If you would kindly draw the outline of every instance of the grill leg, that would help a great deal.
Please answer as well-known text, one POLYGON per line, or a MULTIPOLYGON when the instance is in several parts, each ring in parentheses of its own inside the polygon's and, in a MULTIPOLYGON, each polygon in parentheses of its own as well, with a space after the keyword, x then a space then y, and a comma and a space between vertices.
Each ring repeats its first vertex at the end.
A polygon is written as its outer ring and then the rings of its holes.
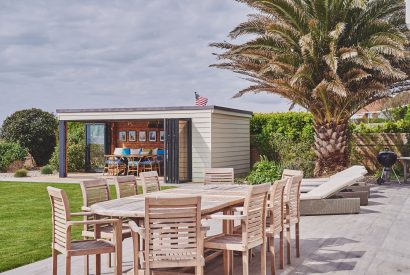
POLYGON ((392 167, 392 170, 399 184, 401 185, 401 183, 394 169, 392 167))

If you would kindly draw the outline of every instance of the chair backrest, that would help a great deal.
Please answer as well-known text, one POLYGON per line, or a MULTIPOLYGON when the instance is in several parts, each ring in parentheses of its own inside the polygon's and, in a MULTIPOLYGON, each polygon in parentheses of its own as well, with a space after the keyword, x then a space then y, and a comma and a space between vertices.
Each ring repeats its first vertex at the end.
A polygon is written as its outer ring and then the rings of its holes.
POLYGON ((126 197, 133 196, 138 194, 137 184, 135 176, 131 175, 129 176, 120 176, 114 177, 114 181, 116 190, 117 198, 121 198, 126 197))
POLYGON ((284 169, 282 173, 282 179, 283 179, 295 176, 302 176, 303 178, 303 171, 299 170, 284 169))
POLYGON ((51 204, 52 212, 52 241, 53 247, 56 246, 61 250, 66 250, 70 249, 71 242, 70 241, 70 232, 67 232, 66 226, 68 221, 70 220, 70 211, 68 199, 66 194, 64 190, 63 190, 48 186, 47 189, 49 196, 51 204))
POLYGON ((204 184, 234 184, 234 169, 232 168, 208 168, 204 170, 204 184))
POLYGON ((82 181, 80 184, 82 192, 83 200, 83 206, 88 207, 96 203, 110 200, 110 195, 109 186, 106 180, 101 178, 100 179, 88 180, 82 181))
POLYGON ((266 222, 266 208, 267 198, 268 192, 270 188, 270 184, 264 184, 260 185, 251 186, 245 200, 243 213, 248 216, 242 225, 242 240, 248 244, 249 248, 262 244, 265 236, 266 222))
POLYGON ((143 192, 144 194, 153 192, 160 191, 160 186, 159 177, 157 171, 151 171, 149 172, 141 172, 140 175, 142 186, 143 192))
POLYGON ((201 231, 201 196, 196 197, 164 198, 146 197, 145 202, 145 252, 146 274, 150 274, 148 269, 165 267, 167 268, 184 266, 198 266, 202 261, 203 249, 201 231))
POLYGON ((288 179, 282 179, 274 182, 270 189, 270 199, 269 197, 270 202, 271 210, 269 218, 269 225, 275 232, 279 229, 279 232, 283 230, 284 210, 284 193, 285 187, 288 181, 288 179))
POLYGON ((286 196, 288 200, 289 213, 289 217, 291 221, 295 220, 296 219, 298 220, 300 216, 300 190, 301 182, 303 177, 301 175, 297 176, 294 176, 288 179, 285 189, 286 193, 287 192, 286 196))

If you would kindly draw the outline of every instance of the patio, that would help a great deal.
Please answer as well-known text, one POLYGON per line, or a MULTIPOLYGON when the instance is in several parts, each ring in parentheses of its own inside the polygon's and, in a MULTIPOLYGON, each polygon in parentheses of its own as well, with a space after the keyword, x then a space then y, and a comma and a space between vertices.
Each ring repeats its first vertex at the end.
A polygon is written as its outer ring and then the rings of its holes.
MULTIPOLYGON (((408 260, 410 256, 410 234, 408 230, 410 223, 408 217, 410 213, 410 185, 387 185, 385 186, 373 186, 369 205, 361 207, 361 213, 357 215, 319 216, 301 217, 301 257, 298 259, 292 255, 292 265, 285 265, 285 270, 276 270, 281 274, 331 273, 346 274, 352 273, 359 274, 387 274, 410 273, 410 264, 408 260)), ((51 258, 2 273, 6 275, 29 274, 51 274, 51 258)), ((126 239, 124 243, 123 260, 124 274, 132 268, 132 246, 131 239, 126 239)), ((222 257, 206 265, 205 274, 223 275, 222 257)), ((83 270, 83 257, 75 257, 72 262, 73 274, 81 274, 83 270)), ((250 266, 250 274, 259 274, 259 251, 256 250, 256 257, 252 259, 250 266)), ((240 257, 235 256, 234 274, 242 274, 240 257)), ((103 262, 102 267, 103 274, 112 274, 112 270, 107 268, 106 257, 102 257, 103 262)), ((218 224, 214 223, 211 226, 211 233, 217 233, 219 228, 218 224)), ((59 257, 59 271, 63 271, 64 259, 59 257)))

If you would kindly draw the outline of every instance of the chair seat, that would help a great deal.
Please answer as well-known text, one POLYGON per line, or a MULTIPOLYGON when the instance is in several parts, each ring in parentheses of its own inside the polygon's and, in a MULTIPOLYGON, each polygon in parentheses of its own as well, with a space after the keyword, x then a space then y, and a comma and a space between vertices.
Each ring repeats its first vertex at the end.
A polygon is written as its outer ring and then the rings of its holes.
POLYGON ((133 165, 137 166, 141 163, 138 161, 130 161, 129 160, 128 165, 133 165))
POLYGON ((81 255, 83 255, 102 254, 115 252, 115 248, 114 244, 104 240, 83 240, 79 241, 75 241, 71 242, 71 249, 66 252, 72 256, 81 255))
POLYGON ((298 223, 299 223, 299 218, 295 217, 294 217, 290 218, 289 222, 288 223, 286 219, 284 219, 284 227, 298 223))
POLYGON ((115 164, 115 165, 122 164, 121 160, 106 160, 105 163, 108 164, 112 165, 115 164))
POLYGON ((215 249, 232 250, 239 251, 245 251, 246 249, 243 243, 242 242, 242 235, 236 234, 222 234, 214 236, 205 239, 204 243, 204 247, 206 248, 215 249))
POLYGON ((140 164, 145 165, 151 165, 157 163, 155 161, 147 160, 143 161, 141 161, 140 164))
POLYGON ((278 234, 283 231, 283 229, 280 225, 275 228, 271 227, 266 227, 266 231, 265 231, 267 236, 273 236, 278 234))

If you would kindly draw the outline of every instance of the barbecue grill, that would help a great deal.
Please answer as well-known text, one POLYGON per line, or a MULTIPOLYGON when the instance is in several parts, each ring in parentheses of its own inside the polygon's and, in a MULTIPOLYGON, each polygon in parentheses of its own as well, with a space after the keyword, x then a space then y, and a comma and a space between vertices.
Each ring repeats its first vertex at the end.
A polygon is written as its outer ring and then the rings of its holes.
POLYGON ((389 150, 389 148, 385 148, 384 151, 379 152, 377 156, 377 159, 379 163, 383 166, 382 172, 380 178, 378 178, 377 183, 380 184, 387 182, 390 177, 390 174, 392 171, 400 185, 400 181, 393 167, 397 160, 397 154, 392 151, 389 150))

